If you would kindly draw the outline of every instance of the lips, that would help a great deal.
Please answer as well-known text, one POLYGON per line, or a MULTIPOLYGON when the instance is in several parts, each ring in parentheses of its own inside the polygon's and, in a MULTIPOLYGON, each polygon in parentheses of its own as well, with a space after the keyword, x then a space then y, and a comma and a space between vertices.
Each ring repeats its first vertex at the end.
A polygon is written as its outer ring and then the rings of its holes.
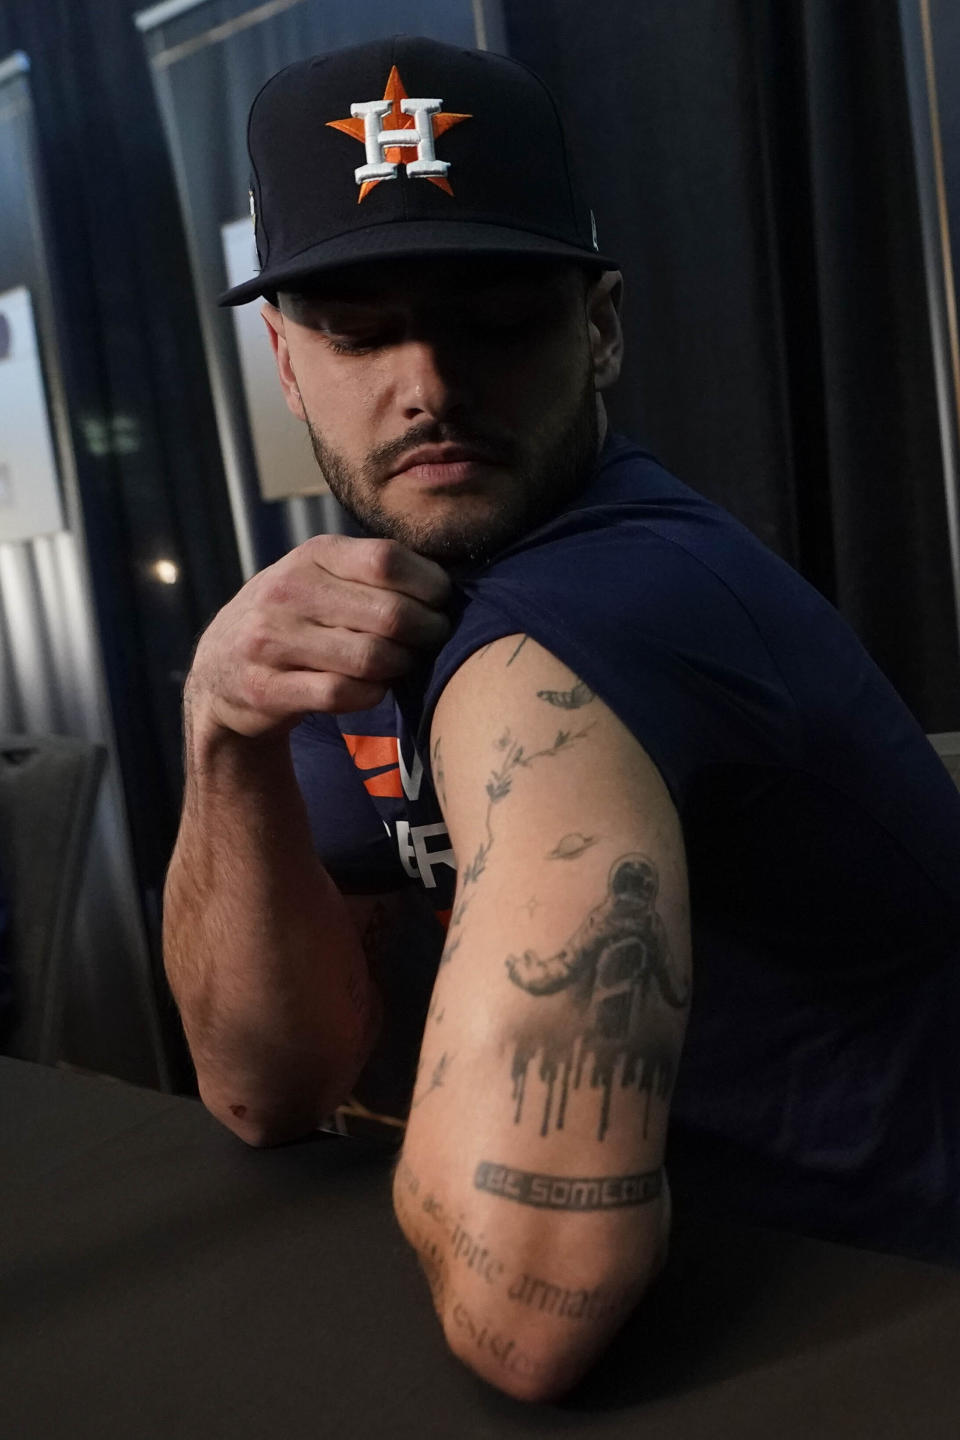
POLYGON ((391 473, 391 478, 409 470, 420 467, 442 467, 478 463, 490 464, 495 462, 489 454, 480 450, 465 446, 441 444, 437 445, 420 447, 404 457, 391 473))

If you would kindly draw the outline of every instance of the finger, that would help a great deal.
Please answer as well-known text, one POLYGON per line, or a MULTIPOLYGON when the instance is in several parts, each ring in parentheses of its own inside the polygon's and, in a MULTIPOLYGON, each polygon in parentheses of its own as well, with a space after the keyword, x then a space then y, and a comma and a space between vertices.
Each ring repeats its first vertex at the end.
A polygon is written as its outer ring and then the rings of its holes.
POLYGON ((378 704, 387 693, 387 686, 332 672, 263 670, 249 672, 238 710, 280 721, 316 712, 343 713, 368 709, 378 704))
POLYGON ((434 608, 443 609, 449 602, 452 592, 451 580, 440 565, 393 540, 327 535, 313 538, 302 547, 316 563, 345 580, 352 580, 368 586, 401 592, 434 608))
POLYGON ((299 606, 303 618, 322 628, 343 628, 375 635, 403 646, 437 648, 450 636, 451 624, 446 614, 402 592, 338 578, 328 572, 322 575, 314 569, 315 583, 304 587, 299 606))
POLYGON ((388 682, 408 672, 415 658, 408 647, 375 633, 299 619, 292 621, 285 615, 283 624, 275 629, 265 625, 249 637, 245 650, 245 660, 249 665, 277 671, 299 671, 330 672, 375 683, 388 682))

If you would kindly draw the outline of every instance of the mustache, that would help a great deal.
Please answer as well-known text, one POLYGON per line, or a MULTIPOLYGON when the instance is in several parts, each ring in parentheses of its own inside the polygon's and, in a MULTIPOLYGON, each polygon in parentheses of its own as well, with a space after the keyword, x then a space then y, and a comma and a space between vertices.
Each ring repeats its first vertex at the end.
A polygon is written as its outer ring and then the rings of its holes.
POLYGON ((391 473, 407 454, 427 445, 454 444, 468 448, 489 464, 511 465, 518 458, 519 447, 513 438, 500 434, 496 435, 469 427, 429 422, 412 427, 404 436, 376 448, 368 454, 366 465, 368 473, 379 484, 384 483, 391 473))

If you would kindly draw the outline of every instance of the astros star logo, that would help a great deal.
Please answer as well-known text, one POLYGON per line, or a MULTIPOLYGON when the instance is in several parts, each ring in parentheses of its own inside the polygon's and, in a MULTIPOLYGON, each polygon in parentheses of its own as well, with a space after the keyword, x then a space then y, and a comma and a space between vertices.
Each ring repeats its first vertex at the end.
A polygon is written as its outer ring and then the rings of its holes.
POLYGON ((409 97, 396 68, 392 66, 382 100, 351 104, 351 118, 326 122, 330 126, 365 144, 366 163, 354 171, 359 188, 358 204, 380 181, 396 179, 399 165, 403 163, 408 178, 425 178, 452 196, 454 191, 446 177, 451 164, 436 157, 434 141, 451 128, 473 116, 442 111, 442 99, 409 97))

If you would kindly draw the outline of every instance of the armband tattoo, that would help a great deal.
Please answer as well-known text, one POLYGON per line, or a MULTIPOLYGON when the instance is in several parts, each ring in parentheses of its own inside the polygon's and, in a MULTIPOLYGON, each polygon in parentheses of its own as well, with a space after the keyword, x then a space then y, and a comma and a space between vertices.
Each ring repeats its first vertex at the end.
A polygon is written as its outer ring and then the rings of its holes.
POLYGON ((623 1175, 591 1177, 566 1177, 525 1171, 483 1160, 478 1166, 474 1178, 475 1188, 530 1206, 557 1210, 580 1211, 595 1211, 645 1204, 657 1199, 663 1188, 663 1167, 654 1170, 623 1175))

